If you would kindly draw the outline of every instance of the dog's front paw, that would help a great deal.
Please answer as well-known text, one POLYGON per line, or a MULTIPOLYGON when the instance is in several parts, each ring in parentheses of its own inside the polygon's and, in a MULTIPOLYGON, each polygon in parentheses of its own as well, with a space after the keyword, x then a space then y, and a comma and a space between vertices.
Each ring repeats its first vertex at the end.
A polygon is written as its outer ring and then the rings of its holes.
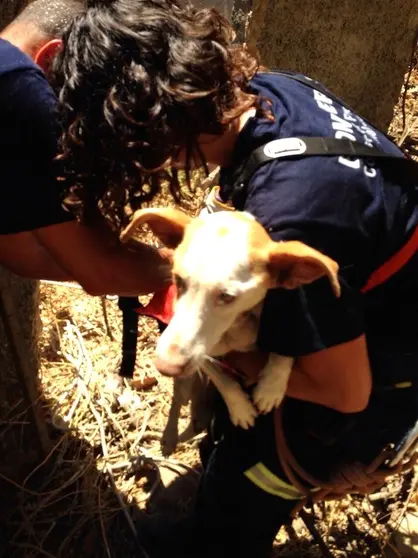
POLYGON ((260 413, 264 414, 268 413, 279 406, 283 400, 285 393, 286 386, 273 386, 266 382, 259 382, 255 388, 253 394, 253 400, 256 406, 260 413))
POLYGON ((250 427, 254 426, 256 418, 258 414, 254 406, 251 402, 249 398, 242 392, 230 402, 228 402, 228 408, 231 420, 231 421, 235 426, 239 426, 246 430, 250 427))

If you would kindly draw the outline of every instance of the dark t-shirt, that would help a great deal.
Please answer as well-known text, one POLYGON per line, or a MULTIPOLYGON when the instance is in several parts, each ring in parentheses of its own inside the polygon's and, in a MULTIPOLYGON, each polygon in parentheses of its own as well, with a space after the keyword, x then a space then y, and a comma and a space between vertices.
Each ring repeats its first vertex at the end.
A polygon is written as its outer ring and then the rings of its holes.
MULTIPOLYGON (((372 364, 381 376, 392 369, 391 360, 406 359, 405 369, 418 368, 418 257, 414 257, 404 269, 385 284, 365 295, 359 292, 369 275, 405 243, 418 221, 418 211, 408 203, 407 195, 398 185, 389 183, 379 170, 365 166, 364 160, 352 160, 339 157, 308 157, 295 160, 275 160, 259 168, 250 179, 244 209, 255 216, 269 232, 274 240, 300 240, 335 259, 340 264, 341 299, 335 298, 327 280, 322 279, 308 286, 292 291, 277 289, 269 291, 263 310, 258 345, 265 350, 291 356, 306 355, 353 339, 366 332, 372 364)), ((254 92, 270 100, 275 122, 257 116, 249 120, 238 139, 231 167, 222 171, 221 184, 227 184, 229 173, 257 147, 273 139, 296 136, 313 136, 349 138, 388 152, 398 152, 398 148, 380 132, 370 126, 341 103, 337 104, 310 87, 287 77, 271 74, 259 74, 250 82, 254 92)))
POLYGON ((3 216, 0 220, 0 235, 33 230, 42 227, 71 220, 71 216, 62 208, 59 182, 55 180, 52 162, 57 150, 58 131, 55 96, 42 71, 30 58, 8 42, 0 39, 0 172, 1 204, 3 216))

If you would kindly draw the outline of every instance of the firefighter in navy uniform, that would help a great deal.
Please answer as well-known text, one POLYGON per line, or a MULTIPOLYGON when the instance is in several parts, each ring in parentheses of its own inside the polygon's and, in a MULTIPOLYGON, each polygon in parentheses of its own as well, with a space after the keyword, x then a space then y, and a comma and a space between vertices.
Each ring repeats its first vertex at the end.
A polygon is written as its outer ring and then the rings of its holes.
MULTIPOLYGON (((69 28, 54 68, 58 78, 76 67, 74 79, 60 87, 68 162, 76 166, 81 190, 88 188, 89 161, 78 159, 77 138, 72 137, 74 122, 81 123, 82 139, 94 147, 101 181, 110 185, 125 175, 126 199, 147 177, 166 179, 174 189, 178 188, 176 173, 164 169, 208 164, 221 166, 218 202, 254 214, 275 241, 299 240, 332 257, 340 265, 341 298, 335 298, 324 279, 295 290, 274 289, 268 293, 262 313, 256 354, 229 355, 226 360, 254 380, 270 351, 296 358, 283 408, 257 418, 255 426, 247 431, 232 425, 221 401, 215 418, 191 532, 182 532, 178 556, 269 557, 277 531, 304 496, 303 488, 315 492, 348 465, 370 465, 388 447, 393 447, 392 461, 418 420, 418 319, 418 257, 416 250, 418 215, 414 186, 408 187, 400 169, 409 167, 399 149, 383 134, 318 85, 302 77, 257 71, 257 63, 244 47, 233 44, 234 30, 217 12, 161 0, 116 0, 95 4, 69 28), (283 470, 291 455, 312 482, 295 483, 290 470, 283 470), (88 94, 92 74, 103 86, 92 99, 88 94), (261 165, 251 157, 258 148, 264 153, 261 165), (107 44, 96 40, 106 32, 107 44), (283 460, 283 435, 288 447, 283 460), (247 168, 245 180, 238 180, 247 168)), ((163 536, 170 547, 168 530, 163 536)))

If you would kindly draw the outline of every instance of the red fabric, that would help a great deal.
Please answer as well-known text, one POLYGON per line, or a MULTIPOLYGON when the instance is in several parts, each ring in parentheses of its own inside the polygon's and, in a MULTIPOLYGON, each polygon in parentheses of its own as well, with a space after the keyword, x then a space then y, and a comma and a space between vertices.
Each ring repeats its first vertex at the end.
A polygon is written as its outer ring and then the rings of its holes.
POLYGON ((417 227, 408 242, 386 262, 371 274, 365 286, 361 289, 361 293, 365 293, 387 281, 403 267, 406 265, 411 258, 418 250, 418 227, 417 227))
POLYGON ((136 312, 141 315, 152 317, 167 325, 170 321, 174 313, 173 309, 176 296, 176 289, 174 283, 166 289, 155 293, 147 306, 136 309, 136 312))

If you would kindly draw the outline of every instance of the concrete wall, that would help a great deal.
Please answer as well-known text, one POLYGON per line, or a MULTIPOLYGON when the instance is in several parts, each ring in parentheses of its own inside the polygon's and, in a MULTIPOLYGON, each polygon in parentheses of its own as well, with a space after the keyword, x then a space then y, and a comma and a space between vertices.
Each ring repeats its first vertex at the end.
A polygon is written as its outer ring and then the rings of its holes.
POLYGON ((229 19, 231 19, 232 15, 233 4, 233 0, 192 0, 194 5, 201 7, 209 8, 213 7, 219 11, 223 15, 229 19))
POLYGON ((228 19, 232 22, 237 32, 237 41, 244 42, 245 36, 245 28, 251 8, 252 0, 192 0, 195 5, 201 7, 213 7, 216 9, 228 19))
POLYGON ((300 71, 321 81, 356 110, 382 128, 387 128, 392 116, 392 112, 400 92, 411 54, 415 31, 418 25, 418 0, 254 0, 246 38, 250 47, 258 49, 262 62, 269 67, 300 71))

